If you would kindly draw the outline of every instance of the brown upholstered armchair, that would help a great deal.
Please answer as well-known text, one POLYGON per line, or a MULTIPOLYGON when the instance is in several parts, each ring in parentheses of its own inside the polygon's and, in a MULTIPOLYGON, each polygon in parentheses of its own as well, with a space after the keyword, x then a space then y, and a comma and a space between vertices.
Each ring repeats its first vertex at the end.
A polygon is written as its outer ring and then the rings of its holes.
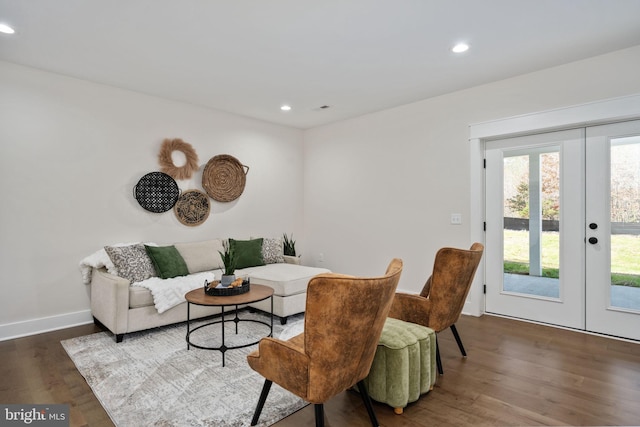
MULTIPOLYGON (((429 327, 438 333, 446 328, 450 328, 462 354, 466 358, 466 352, 455 325, 461 313, 478 266, 483 253, 484 246, 480 243, 474 243, 469 250, 450 248, 441 248, 436 254, 432 274, 427 281, 420 295, 396 293, 389 317, 429 327)), ((438 342, 436 337, 436 357, 439 375, 443 375, 443 371, 438 342)))
POLYGON ((249 366, 266 378, 251 425, 256 425, 273 381, 305 400, 315 405, 316 426, 324 426, 323 403, 335 395, 357 384, 367 409, 371 421, 374 426, 378 425, 368 394, 362 380, 368 375, 383 327, 393 300, 402 269, 402 260, 393 259, 383 277, 363 278, 328 273, 316 276, 309 281, 307 292, 304 332, 286 341, 273 338, 262 338, 258 349, 247 356, 249 366))

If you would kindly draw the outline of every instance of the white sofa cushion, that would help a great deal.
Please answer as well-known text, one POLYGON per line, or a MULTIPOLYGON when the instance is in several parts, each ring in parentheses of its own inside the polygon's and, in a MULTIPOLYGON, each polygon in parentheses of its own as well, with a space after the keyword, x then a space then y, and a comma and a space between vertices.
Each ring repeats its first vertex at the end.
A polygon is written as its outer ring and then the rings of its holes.
POLYGON ((129 286, 129 308, 136 308, 149 306, 153 306, 154 304, 153 296, 149 290, 143 287, 137 286, 129 286))
POLYGON ((223 269, 224 265, 221 257, 218 251, 224 251, 223 242, 220 238, 205 241, 185 243, 179 243, 173 244, 184 259, 190 274, 212 270, 223 269))
POLYGON ((331 272, 328 269, 290 264, 282 263, 276 263, 262 266, 246 268, 241 270, 236 270, 236 276, 250 276, 251 283, 269 286, 274 289, 274 295, 279 296, 287 296, 306 292, 308 283, 311 278, 319 274, 331 272))

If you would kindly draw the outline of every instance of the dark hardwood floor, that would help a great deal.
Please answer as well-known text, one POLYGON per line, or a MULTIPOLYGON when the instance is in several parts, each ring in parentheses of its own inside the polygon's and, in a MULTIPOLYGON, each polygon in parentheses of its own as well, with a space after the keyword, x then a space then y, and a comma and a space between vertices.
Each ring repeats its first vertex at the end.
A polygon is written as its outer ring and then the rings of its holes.
MULTIPOLYGON (((640 425, 640 343, 632 343, 513 320, 490 316, 478 318, 463 316, 457 324, 469 358, 462 358, 450 331, 445 331, 439 335, 445 375, 439 377, 434 390, 406 408, 403 415, 395 415, 390 407, 377 403, 373 404, 382 426, 465 426, 616 425, 621 426, 640 425)), ((111 421, 59 343, 61 340, 100 331, 95 325, 86 325, 24 338, 0 342, 0 403, 68 403, 71 408, 71 426, 112 426, 111 421)), ((370 426, 360 395, 347 390, 325 404, 326 422, 327 427, 370 426)), ((313 406, 307 407, 277 423, 276 427, 314 426, 313 406)))

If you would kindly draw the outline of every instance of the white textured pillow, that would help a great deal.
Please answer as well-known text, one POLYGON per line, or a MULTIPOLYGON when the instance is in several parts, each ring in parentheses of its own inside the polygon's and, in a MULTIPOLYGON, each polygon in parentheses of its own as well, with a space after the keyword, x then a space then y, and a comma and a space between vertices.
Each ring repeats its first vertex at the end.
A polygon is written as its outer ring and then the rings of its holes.
POLYGON ((173 244, 184 260, 187 265, 188 270, 190 274, 200 272, 220 269, 224 268, 224 264, 220 256, 219 251, 224 252, 223 244, 221 239, 215 239, 200 242, 180 243, 173 244))
POLYGON ((279 238, 263 238, 262 253, 265 264, 284 263, 284 247, 283 240, 279 238))

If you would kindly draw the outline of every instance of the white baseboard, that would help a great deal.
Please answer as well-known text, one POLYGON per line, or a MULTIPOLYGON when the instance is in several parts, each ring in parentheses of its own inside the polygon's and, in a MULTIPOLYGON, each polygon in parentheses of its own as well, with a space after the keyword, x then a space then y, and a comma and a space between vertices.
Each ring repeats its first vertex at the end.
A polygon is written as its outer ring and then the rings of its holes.
POLYGON ((3 341, 52 331, 90 323, 94 322, 90 309, 81 311, 48 317, 29 320, 7 324, 0 325, 0 341, 3 341))
POLYGON ((479 310, 477 306, 478 305, 473 303, 475 302, 469 300, 468 298, 463 307, 462 314, 471 316, 476 317, 480 317, 484 314, 483 310, 479 310))

